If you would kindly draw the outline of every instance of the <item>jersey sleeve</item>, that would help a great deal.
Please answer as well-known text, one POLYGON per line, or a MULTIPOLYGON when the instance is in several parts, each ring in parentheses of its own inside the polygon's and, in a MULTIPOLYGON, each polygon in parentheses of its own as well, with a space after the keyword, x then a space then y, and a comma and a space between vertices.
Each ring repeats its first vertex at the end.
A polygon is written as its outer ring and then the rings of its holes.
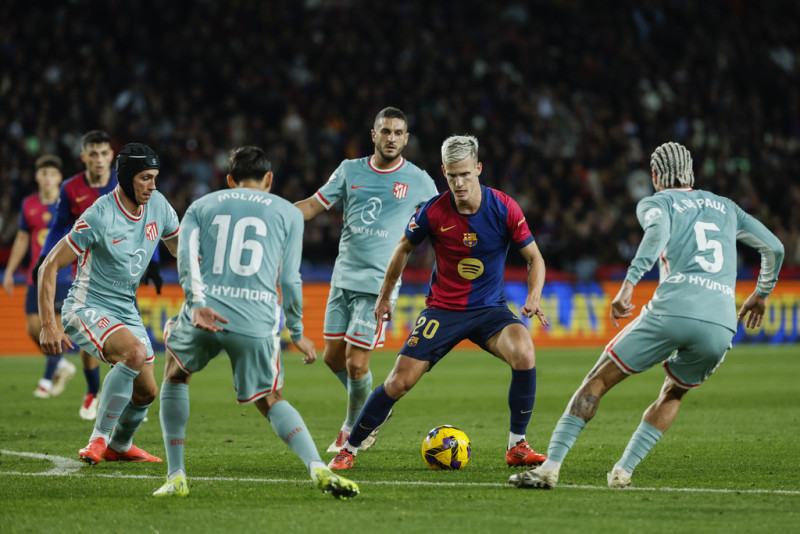
POLYGON ((508 210, 506 221, 511 239, 516 244, 518 248, 523 248, 535 240, 528 226, 524 215, 517 202, 507 196, 506 203, 508 210))
POLYGON ((435 198, 425 203, 410 219, 405 229, 405 236, 413 245, 419 245, 430 233, 431 228, 428 213, 429 208, 433 205, 435 198))
POLYGON ((626 280, 635 286, 643 275, 651 269, 666 246, 669 240, 671 225, 671 221, 666 208, 651 196, 641 200, 637 206, 637 217, 644 231, 644 236, 627 271, 626 280))
POLYGON ((204 290, 205 286, 203 282, 200 267, 200 255, 199 251, 200 235, 200 229, 197 219, 196 209, 193 204, 186 211, 180 230, 180 239, 178 243, 177 265, 180 285, 182 286, 185 295, 186 305, 190 313, 197 308, 205 306, 206 302, 204 290))
POLYGON ((27 222, 25 215, 25 202, 21 207, 18 219, 18 230, 28 233, 30 233, 30 228, 27 222))
POLYGON ((70 232, 70 199, 63 183, 61 186, 59 197, 53 218, 48 226, 48 233, 39 256, 46 256, 57 243, 61 239, 70 232))
POLYGON ((328 210, 344 197, 346 192, 346 187, 345 172, 341 163, 328 180, 314 195, 327 211, 328 210))
POLYGON ((298 209, 292 206, 289 211, 287 218, 287 235, 283 250, 280 273, 280 286, 284 313, 288 330, 293 341, 299 341, 303 335, 302 312, 303 297, 302 292, 302 282, 300 272, 300 266, 302 254, 302 244, 304 224, 302 212, 298 209))
POLYGON ((67 243, 77 255, 81 255, 85 252, 93 247, 102 238, 104 231, 101 214, 99 208, 94 204, 82 214, 81 218, 76 221, 67 235, 67 243))
POLYGON ((160 238, 164 241, 172 239, 178 236, 180 223, 177 214, 172 206, 164 198, 164 220, 162 226, 163 230, 160 238))
POLYGON ((735 211, 737 220, 737 240, 757 250, 761 256, 761 264, 756 289, 757 293, 762 297, 767 297, 772 291, 777 282, 778 276, 784 257, 784 248, 780 240, 759 221, 745 212, 735 203, 731 202, 735 211))

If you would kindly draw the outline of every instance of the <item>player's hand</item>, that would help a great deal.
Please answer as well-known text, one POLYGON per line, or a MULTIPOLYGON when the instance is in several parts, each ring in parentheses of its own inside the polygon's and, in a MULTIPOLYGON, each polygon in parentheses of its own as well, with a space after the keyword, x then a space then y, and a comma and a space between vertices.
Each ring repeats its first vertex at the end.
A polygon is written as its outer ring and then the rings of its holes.
POLYGON ((390 299, 378 297, 374 310, 374 315, 377 323, 375 333, 380 334, 382 326, 384 322, 388 322, 392 320, 392 304, 390 299))
POLYGON ((40 346, 43 354, 50 355, 60 354, 68 348, 74 350, 74 346, 68 336, 54 323, 48 326, 43 326, 39 336, 40 346))
POLYGON ((308 364, 314 363, 316 361, 317 357, 315 346, 312 340, 305 336, 303 336, 299 341, 293 342, 294 346, 301 352, 304 354, 303 363, 308 364))
POLYGON ((627 281, 625 281, 617 294, 611 303, 610 316, 612 323, 615 328, 619 328, 617 319, 624 318, 632 317, 632 310, 637 307, 631 303, 634 285, 627 281))
POLYGON ((748 328, 756 328, 761 326, 766 307, 766 297, 762 297, 755 292, 753 292, 742 305, 738 313, 737 321, 740 322, 746 317, 748 317, 744 325, 748 328))
POLYGON ((44 255, 40 255, 31 272, 33 283, 34 286, 38 286, 38 274, 46 256, 44 255))
POLYGON ((161 294, 161 289, 163 285, 163 280, 161 276, 160 269, 160 263, 154 260, 151 260, 142 279, 142 283, 147 284, 148 281, 152 281, 155 287, 157 294, 161 294))
POLYGON ((10 270, 6 269, 3 281, 3 285, 4 289, 9 296, 13 296, 14 290, 14 283, 13 274, 10 270))
POLYGON ((210 332, 218 332, 224 329, 219 323, 226 324, 230 321, 223 317, 212 307, 201 307, 196 309, 195 309, 192 315, 192 323, 194 327, 210 332))
POLYGON ((538 301, 534 302, 527 302, 522 306, 521 311, 522 315, 527 318, 531 318, 535 316, 539 319, 541 326, 548 326, 550 325, 549 321, 545 315, 538 301))

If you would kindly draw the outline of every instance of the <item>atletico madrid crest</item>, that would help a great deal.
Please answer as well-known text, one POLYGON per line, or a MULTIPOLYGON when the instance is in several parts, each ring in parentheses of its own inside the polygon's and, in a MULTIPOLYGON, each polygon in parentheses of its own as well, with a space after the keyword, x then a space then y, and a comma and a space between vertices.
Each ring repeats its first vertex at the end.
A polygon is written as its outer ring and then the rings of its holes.
POLYGON ((475 233, 463 233, 463 242, 465 246, 472 247, 478 244, 477 234, 475 233))
POLYGON ((396 198, 401 199, 407 196, 408 190, 408 184, 406 184, 395 182, 393 189, 393 193, 396 198))
POLYGON ((158 233, 157 226, 156 222, 153 222, 146 225, 146 237, 151 241, 155 241, 158 237, 158 233))

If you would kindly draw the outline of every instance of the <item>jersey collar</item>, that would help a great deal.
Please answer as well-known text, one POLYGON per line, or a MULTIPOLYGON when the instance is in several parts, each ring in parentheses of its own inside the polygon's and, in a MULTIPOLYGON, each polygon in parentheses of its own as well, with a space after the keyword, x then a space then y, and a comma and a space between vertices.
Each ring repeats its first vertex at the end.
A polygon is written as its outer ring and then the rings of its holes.
POLYGON ((399 156, 399 162, 393 167, 389 169, 383 170, 376 168, 373 164, 374 154, 368 158, 368 164, 371 169, 375 172, 383 174, 390 173, 395 171, 402 167, 405 162, 404 156, 399 156))
POLYGON ((123 204, 119 198, 118 193, 116 187, 113 191, 113 194, 116 204, 122 212, 129 220, 136 221, 140 221, 143 217, 145 212, 146 204, 142 205, 141 213, 137 216, 135 216, 128 211, 123 204))

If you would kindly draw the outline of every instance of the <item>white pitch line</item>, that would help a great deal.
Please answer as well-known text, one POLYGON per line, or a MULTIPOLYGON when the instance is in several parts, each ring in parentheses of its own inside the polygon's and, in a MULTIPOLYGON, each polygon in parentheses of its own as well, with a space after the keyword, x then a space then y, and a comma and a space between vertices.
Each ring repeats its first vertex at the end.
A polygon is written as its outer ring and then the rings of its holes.
MULTIPOLYGON (((0 449, 0 453, 49 460, 55 464, 53 468, 48 471, 31 473, 25 472, 0 471, 4 475, 31 476, 72 476, 110 478, 139 479, 162 480, 164 476, 150 475, 125 475, 118 473, 92 473, 88 472, 78 473, 86 464, 72 459, 58 456, 35 453, 17 452, 0 449)), ((800 495, 800 490, 741 489, 646 487, 632 487, 618 491, 622 492, 633 491, 708 493, 788 495, 800 495)), ((359 484, 370 485, 449 487, 508 487, 508 484, 498 483, 410 481, 390 481, 356 480, 359 484)), ((295 483, 306 482, 299 479, 240 477, 217 477, 189 476, 189 480, 216 482, 295 483)), ((606 486, 566 484, 557 488, 599 490, 609 490, 606 486)))

